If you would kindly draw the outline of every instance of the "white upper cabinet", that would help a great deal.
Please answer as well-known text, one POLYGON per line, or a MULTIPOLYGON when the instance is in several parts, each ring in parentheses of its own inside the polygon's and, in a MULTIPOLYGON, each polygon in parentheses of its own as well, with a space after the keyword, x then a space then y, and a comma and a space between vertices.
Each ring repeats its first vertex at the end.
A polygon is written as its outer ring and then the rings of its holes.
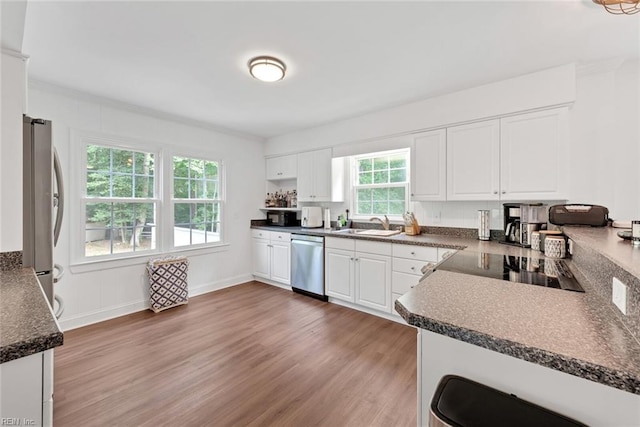
POLYGON ((447 181, 446 185, 447 191, 447 200, 499 200, 500 194, 499 164, 500 160, 500 120, 491 120, 447 128, 447 181))
POLYGON ((439 201, 446 200, 446 161, 446 149, 447 133, 445 128, 436 130, 412 135, 411 158, 411 199, 415 201, 439 201))
POLYGON ((322 149, 298 154, 297 163, 298 170, 297 177, 298 202, 316 202, 341 201, 342 197, 341 187, 343 183, 342 177, 345 171, 340 166, 340 162, 332 159, 332 149, 322 149))
POLYGON ((293 179, 297 177, 297 155, 290 155, 268 158, 266 160, 266 180, 274 180, 293 179))
POLYGON ((567 108, 553 109, 523 114, 448 128, 446 145, 447 149, 447 200, 561 200, 568 199, 567 184, 568 134, 567 108))
POLYGON ((540 199, 555 200, 568 198, 565 186, 568 181, 567 171, 568 149, 568 132, 567 109, 561 108, 501 118, 501 198, 507 200, 527 200, 540 199))

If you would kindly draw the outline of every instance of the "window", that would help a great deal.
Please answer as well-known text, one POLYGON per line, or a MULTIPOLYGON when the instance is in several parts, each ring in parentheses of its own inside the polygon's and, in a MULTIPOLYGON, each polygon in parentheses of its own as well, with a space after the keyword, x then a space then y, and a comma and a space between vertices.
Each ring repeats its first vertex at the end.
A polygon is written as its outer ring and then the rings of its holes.
POLYGON ((151 250, 155 249, 155 216, 158 201, 155 196, 155 161, 156 157, 154 153, 125 150, 89 144, 86 148, 86 185, 83 203, 85 215, 85 230, 84 257, 90 257, 151 250))
POLYGON ((174 243, 175 247, 217 242, 221 241, 220 228, 221 203, 220 194, 219 163, 214 161, 181 157, 173 157, 173 195, 174 243))
POLYGON ((354 216, 374 216, 379 215, 400 216, 407 211, 408 201, 409 154, 408 150, 400 150, 352 157, 354 175, 353 184, 353 207, 354 216))
POLYGON ((80 194, 80 208, 72 211, 73 222, 77 224, 83 237, 72 243, 74 257, 82 261, 99 261, 120 258, 127 258, 153 253, 223 245, 222 221, 224 202, 222 195, 223 185, 222 162, 213 160, 173 154, 141 142, 124 143, 100 136, 79 134, 79 142, 83 149, 78 151, 76 160, 80 166, 78 179, 71 182, 72 189, 71 194, 80 194))

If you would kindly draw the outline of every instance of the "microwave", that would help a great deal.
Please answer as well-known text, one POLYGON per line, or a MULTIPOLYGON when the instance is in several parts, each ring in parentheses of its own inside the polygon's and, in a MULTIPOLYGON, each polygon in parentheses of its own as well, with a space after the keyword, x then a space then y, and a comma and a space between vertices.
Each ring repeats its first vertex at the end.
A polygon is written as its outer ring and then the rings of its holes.
POLYGON ((269 225, 276 226, 293 226, 297 225, 296 216, 296 212, 292 211, 267 211, 267 220, 269 225))

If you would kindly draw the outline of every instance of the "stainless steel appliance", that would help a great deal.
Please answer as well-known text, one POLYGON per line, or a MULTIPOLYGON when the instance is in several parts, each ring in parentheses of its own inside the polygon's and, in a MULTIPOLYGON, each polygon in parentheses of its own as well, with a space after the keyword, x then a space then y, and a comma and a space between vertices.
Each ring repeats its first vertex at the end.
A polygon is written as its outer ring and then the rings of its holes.
POLYGON ((267 211, 267 218, 269 225, 276 226, 295 226, 297 222, 296 221, 296 212, 290 211, 267 211))
POLYGON ((312 236, 296 234, 292 234, 291 239, 291 286, 293 291, 327 301, 324 288, 324 238, 319 236, 312 236))
POLYGON ((301 226, 305 228, 318 228, 323 226, 323 209, 320 207, 303 207, 301 211, 301 226))
POLYGON ((559 259, 540 258, 462 251, 458 252, 437 265, 435 270, 448 271, 509 281, 533 285, 579 292, 585 292, 577 281, 564 261, 559 259))
POLYGON ((541 203, 525 204, 504 203, 504 210, 505 240, 503 243, 507 243, 527 247, 531 247, 531 233, 545 228, 548 217, 547 214, 547 206, 541 203))
POLYGON ((53 263, 53 249, 57 242, 60 232, 64 207, 64 189, 60 163, 52 141, 52 125, 50 121, 23 116, 23 266, 33 267, 50 305, 54 308, 54 299, 59 304, 55 314, 59 318, 65 308, 62 299, 54 294, 54 286, 61 278, 64 271, 61 266, 53 263), (58 274, 54 276, 54 270, 58 270, 58 274))

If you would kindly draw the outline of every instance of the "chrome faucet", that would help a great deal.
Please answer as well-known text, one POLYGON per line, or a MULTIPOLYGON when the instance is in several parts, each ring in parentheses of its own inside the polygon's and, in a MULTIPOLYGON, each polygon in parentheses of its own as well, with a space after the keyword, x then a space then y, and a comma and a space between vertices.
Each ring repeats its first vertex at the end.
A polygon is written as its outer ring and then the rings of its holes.
POLYGON ((389 226, 390 224, 387 215, 384 215, 384 220, 381 219, 377 217, 373 217, 369 220, 372 221, 378 221, 381 223, 384 230, 389 230, 389 226))

